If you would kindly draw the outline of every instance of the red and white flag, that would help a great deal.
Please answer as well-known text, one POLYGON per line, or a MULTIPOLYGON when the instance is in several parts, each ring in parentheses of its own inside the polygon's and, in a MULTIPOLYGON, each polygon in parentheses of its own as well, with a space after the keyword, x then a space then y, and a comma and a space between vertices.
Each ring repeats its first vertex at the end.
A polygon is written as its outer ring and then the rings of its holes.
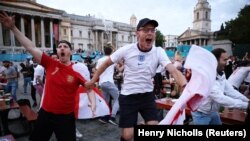
POLYGON ((93 88, 93 92, 95 93, 96 99, 96 106, 95 117, 92 116, 92 112, 90 107, 90 103, 86 90, 83 86, 80 86, 77 92, 76 99, 75 111, 75 115, 76 119, 88 119, 111 114, 110 109, 102 94, 98 88, 93 88))
POLYGON ((186 69, 190 69, 192 70, 192 74, 191 78, 189 82, 186 86, 181 95, 167 114, 165 118, 158 124, 162 125, 166 125, 183 124, 183 122, 185 118, 185 109, 187 105, 190 110, 195 111, 198 107, 199 105, 202 101, 204 99, 208 96, 213 85, 215 81, 216 77, 217 60, 213 54, 207 50, 201 47, 194 45, 193 45, 190 50, 188 55, 184 66, 186 69))

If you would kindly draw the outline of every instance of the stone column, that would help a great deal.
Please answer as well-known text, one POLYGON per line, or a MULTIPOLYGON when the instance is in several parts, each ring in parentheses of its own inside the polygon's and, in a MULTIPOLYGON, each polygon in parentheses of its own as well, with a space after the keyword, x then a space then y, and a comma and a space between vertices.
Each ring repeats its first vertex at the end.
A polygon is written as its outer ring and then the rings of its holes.
POLYGON ((41 21, 41 48, 45 47, 45 37, 44 24, 44 20, 42 17, 40 23, 41 21))
POLYGON ((110 31, 110 41, 112 45, 112 31, 110 31))
POLYGON ((50 48, 53 48, 53 22, 54 21, 50 20, 50 48))
POLYGON ((199 46, 202 46, 202 39, 200 37, 199 42, 199 46))
POLYGON ((25 36, 25 29, 24 20, 23 16, 21 16, 21 31, 25 36))
POLYGON ((0 45, 2 48, 3 44, 3 38, 2 29, 2 25, 0 21, 0 45))
POLYGON ((206 44, 206 39, 203 39, 203 46, 207 45, 206 44))
POLYGON ((34 17, 31 17, 31 33, 32 37, 32 41, 36 46, 36 42, 34 41, 36 41, 35 36, 35 28, 34 21, 34 17))
MULTIPOLYGON (((115 47, 117 51, 118 48, 118 33, 116 33, 116 46, 115 47)), ((130 37, 133 38, 133 36, 130 37)), ((132 40, 133 40, 133 39, 132 38, 132 40)))
POLYGON ((101 34, 101 51, 103 51, 104 45, 103 39, 104 35, 104 31, 102 31, 101 34))
POLYGON ((98 43, 98 38, 97 40, 98 36, 97 38, 98 31, 96 29, 95 34, 95 50, 97 50, 98 46, 97 47, 98 43))
MULTIPOLYGON (((15 47, 16 45, 15 45, 15 36, 14 36, 14 33, 10 30, 11 47, 15 47)), ((13 49, 15 49, 13 48, 13 49)), ((13 51, 14 51, 14 50, 13 51)))

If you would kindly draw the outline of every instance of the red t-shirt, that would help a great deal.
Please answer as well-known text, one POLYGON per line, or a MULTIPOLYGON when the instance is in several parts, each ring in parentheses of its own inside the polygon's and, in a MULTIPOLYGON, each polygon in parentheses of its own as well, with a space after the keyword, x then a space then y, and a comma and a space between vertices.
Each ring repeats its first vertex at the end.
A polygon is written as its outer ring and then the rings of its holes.
POLYGON ((75 96, 80 84, 84 85, 86 81, 80 73, 80 69, 76 69, 76 68, 73 63, 67 66, 62 64, 58 61, 55 60, 51 58, 47 55, 43 53, 41 61, 41 65, 45 67, 46 73, 46 78, 43 96, 41 102, 42 106, 41 106, 45 111, 50 112, 56 114, 66 114, 74 112, 75 100, 75 96))

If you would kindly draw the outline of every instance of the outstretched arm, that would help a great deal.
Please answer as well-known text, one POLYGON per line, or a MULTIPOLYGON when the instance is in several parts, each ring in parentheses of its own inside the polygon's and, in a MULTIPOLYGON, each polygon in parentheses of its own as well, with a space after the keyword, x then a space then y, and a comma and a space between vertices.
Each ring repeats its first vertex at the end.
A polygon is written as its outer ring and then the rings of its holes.
POLYGON ((172 74, 178 85, 182 87, 186 87, 185 86, 187 82, 186 78, 184 76, 180 71, 175 68, 173 64, 168 64, 166 67, 166 69, 170 72, 168 73, 172 74))
POLYGON ((106 69, 107 68, 114 63, 112 61, 110 58, 110 57, 95 71, 94 75, 91 80, 85 83, 85 87, 88 89, 92 88, 93 87, 95 82, 97 81, 99 77, 106 69))
POLYGON ((2 12, 1 14, 0 12, 0 21, 2 24, 3 25, 7 28, 11 30, 14 34, 16 38, 25 49, 33 56, 35 60, 39 63, 41 62, 42 52, 42 51, 35 47, 35 46, 31 40, 29 39, 21 32, 20 31, 15 25, 15 16, 8 16, 6 12, 2 12))

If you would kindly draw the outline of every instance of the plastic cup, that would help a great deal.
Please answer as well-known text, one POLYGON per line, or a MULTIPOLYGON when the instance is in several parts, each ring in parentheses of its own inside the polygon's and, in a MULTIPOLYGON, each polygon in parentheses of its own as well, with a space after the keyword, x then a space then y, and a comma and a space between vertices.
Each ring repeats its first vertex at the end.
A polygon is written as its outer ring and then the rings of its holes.
POLYGON ((219 109, 219 112, 222 113, 223 113, 224 109, 224 107, 222 105, 219 109))
POLYGON ((6 106, 9 107, 10 107, 10 100, 11 99, 7 98, 5 100, 4 98, 6 106))
POLYGON ((170 98, 171 93, 171 89, 168 89, 167 87, 166 94, 166 98, 170 98))
POLYGON ((3 96, 4 94, 4 90, 0 90, 0 96, 3 96))

